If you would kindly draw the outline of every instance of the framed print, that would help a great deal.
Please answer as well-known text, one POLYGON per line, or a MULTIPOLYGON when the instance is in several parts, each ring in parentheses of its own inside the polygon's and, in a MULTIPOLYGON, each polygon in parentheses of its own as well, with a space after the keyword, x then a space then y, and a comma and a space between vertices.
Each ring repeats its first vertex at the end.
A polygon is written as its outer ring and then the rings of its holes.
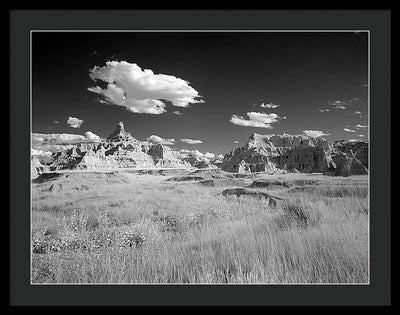
POLYGON ((287 11, 269 10, 197 11, 181 10, 19 11, 11 11, 10 35, 11 131, 10 187, 11 191, 11 304, 134 305, 386 305, 390 303, 390 176, 389 148, 390 129, 390 11, 287 11), (51 301, 42 299, 50 293, 51 301))

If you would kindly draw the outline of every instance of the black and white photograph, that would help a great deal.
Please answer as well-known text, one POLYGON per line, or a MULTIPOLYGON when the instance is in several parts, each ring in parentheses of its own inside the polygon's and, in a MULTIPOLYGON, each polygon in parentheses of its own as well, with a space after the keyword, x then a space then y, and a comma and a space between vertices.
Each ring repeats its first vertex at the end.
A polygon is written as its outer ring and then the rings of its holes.
POLYGON ((392 17, 389 9, 12 9, 9 13, 9 302, 10 306, 86 306, 91 307, 148 306, 291 307, 314 306, 391 306, 392 214, 393 151, 391 130, 397 116, 392 105, 392 17))
POLYGON ((30 34, 31 112, 31 284, 370 284, 370 207, 369 172, 370 32, 363 29, 342 30, 152 31, 32 30, 30 34))

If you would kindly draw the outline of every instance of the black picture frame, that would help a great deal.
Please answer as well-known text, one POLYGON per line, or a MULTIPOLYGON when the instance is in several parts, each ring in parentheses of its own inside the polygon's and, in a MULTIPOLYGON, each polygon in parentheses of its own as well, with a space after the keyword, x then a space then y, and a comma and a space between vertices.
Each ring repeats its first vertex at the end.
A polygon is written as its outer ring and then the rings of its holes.
POLYGON ((389 305, 391 301, 391 188, 390 131, 391 94, 391 12, 387 10, 11 10, 9 15, 10 21, 10 128, 9 175, 10 201, 9 214, 10 240, 9 305, 248 305, 389 305), (31 30, 111 30, 137 29, 158 30, 266 30, 368 30, 370 34, 370 80, 371 84, 370 105, 370 194, 370 285, 30 285, 30 136, 30 34, 31 30))

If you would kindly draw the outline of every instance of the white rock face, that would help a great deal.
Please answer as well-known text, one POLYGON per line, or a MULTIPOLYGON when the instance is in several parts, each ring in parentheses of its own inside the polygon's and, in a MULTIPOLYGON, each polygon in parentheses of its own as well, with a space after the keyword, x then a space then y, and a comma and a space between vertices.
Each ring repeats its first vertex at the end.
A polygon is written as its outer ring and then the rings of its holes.
POLYGON ((354 149, 356 153, 351 150, 349 146, 355 146, 351 143, 345 143, 335 144, 323 138, 314 138, 301 135, 266 135, 252 134, 245 146, 236 149, 225 155, 221 165, 221 169, 231 172, 245 173, 254 172, 265 172, 274 173, 280 170, 307 172, 318 172, 327 173, 331 172, 336 175, 347 176, 353 174, 367 174, 368 160, 368 144, 359 144, 354 149), (350 169, 350 171, 341 171, 342 168, 350 169), (357 159, 358 156, 361 160, 357 159))
POLYGON ((33 156, 32 158, 31 156, 31 177, 33 178, 44 172, 48 171, 48 167, 42 164, 41 163, 37 157, 33 156))
MULTIPOLYGON (((54 154, 51 161, 47 167, 49 171, 64 170, 79 170, 88 169, 86 170, 125 168, 191 168, 190 164, 180 159, 178 155, 167 146, 158 144, 154 145, 136 140, 130 133, 125 131, 124 125, 121 121, 117 126, 113 133, 104 140, 100 142, 96 141, 91 143, 86 142, 75 145, 67 149, 54 154)), ((38 160, 34 160, 32 170, 32 175, 43 167, 38 160)))
POLYGON ((165 145, 159 144, 154 144, 149 148, 147 152, 153 159, 156 167, 169 168, 189 168, 192 166, 186 161, 180 159, 179 153, 174 151, 169 147, 165 145))

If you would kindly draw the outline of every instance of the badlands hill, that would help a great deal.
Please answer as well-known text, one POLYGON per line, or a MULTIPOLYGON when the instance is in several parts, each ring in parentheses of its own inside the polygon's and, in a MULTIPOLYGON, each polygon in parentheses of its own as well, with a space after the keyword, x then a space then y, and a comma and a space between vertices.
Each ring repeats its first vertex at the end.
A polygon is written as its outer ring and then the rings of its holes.
POLYGON ((169 146, 158 144, 152 144, 135 139, 130 133, 125 131, 124 125, 121 121, 117 126, 113 133, 103 140, 98 142, 84 142, 76 144, 69 148, 53 154, 49 161, 44 162, 35 157, 31 157, 32 176, 36 176, 39 173, 61 170, 87 170, 129 168, 147 169, 160 168, 177 168, 182 169, 215 167, 211 160, 191 157, 172 150, 169 146))
POLYGON ((340 176, 346 176, 362 174, 368 174, 368 142, 356 142, 342 141, 332 142, 322 138, 313 138, 302 135, 261 135, 254 133, 250 137, 246 145, 238 148, 225 155, 220 169, 230 172, 246 173, 249 172, 268 172, 273 173, 280 170, 285 170, 295 172, 316 172, 340 176))
POLYGON ((267 172, 272 173, 284 170, 291 172, 315 172, 341 176, 368 174, 368 143, 342 141, 332 142, 322 138, 313 138, 300 135, 266 135, 252 134, 246 145, 238 148, 225 155, 222 160, 216 158, 212 160, 191 155, 186 155, 172 150, 169 146, 161 144, 152 144, 135 139, 130 133, 125 131, 124 124, 120 122, 112 134, 103 140, 95 142, 82 142, 54 154, 44 162, 35 157, 31 157, 31 168, 33 177, 40 173, 61 170, 93 170, 127 168, 146 169, 169 168, 181 169, 202 168, 220 168, 225 171, 239 173, 267 172))

